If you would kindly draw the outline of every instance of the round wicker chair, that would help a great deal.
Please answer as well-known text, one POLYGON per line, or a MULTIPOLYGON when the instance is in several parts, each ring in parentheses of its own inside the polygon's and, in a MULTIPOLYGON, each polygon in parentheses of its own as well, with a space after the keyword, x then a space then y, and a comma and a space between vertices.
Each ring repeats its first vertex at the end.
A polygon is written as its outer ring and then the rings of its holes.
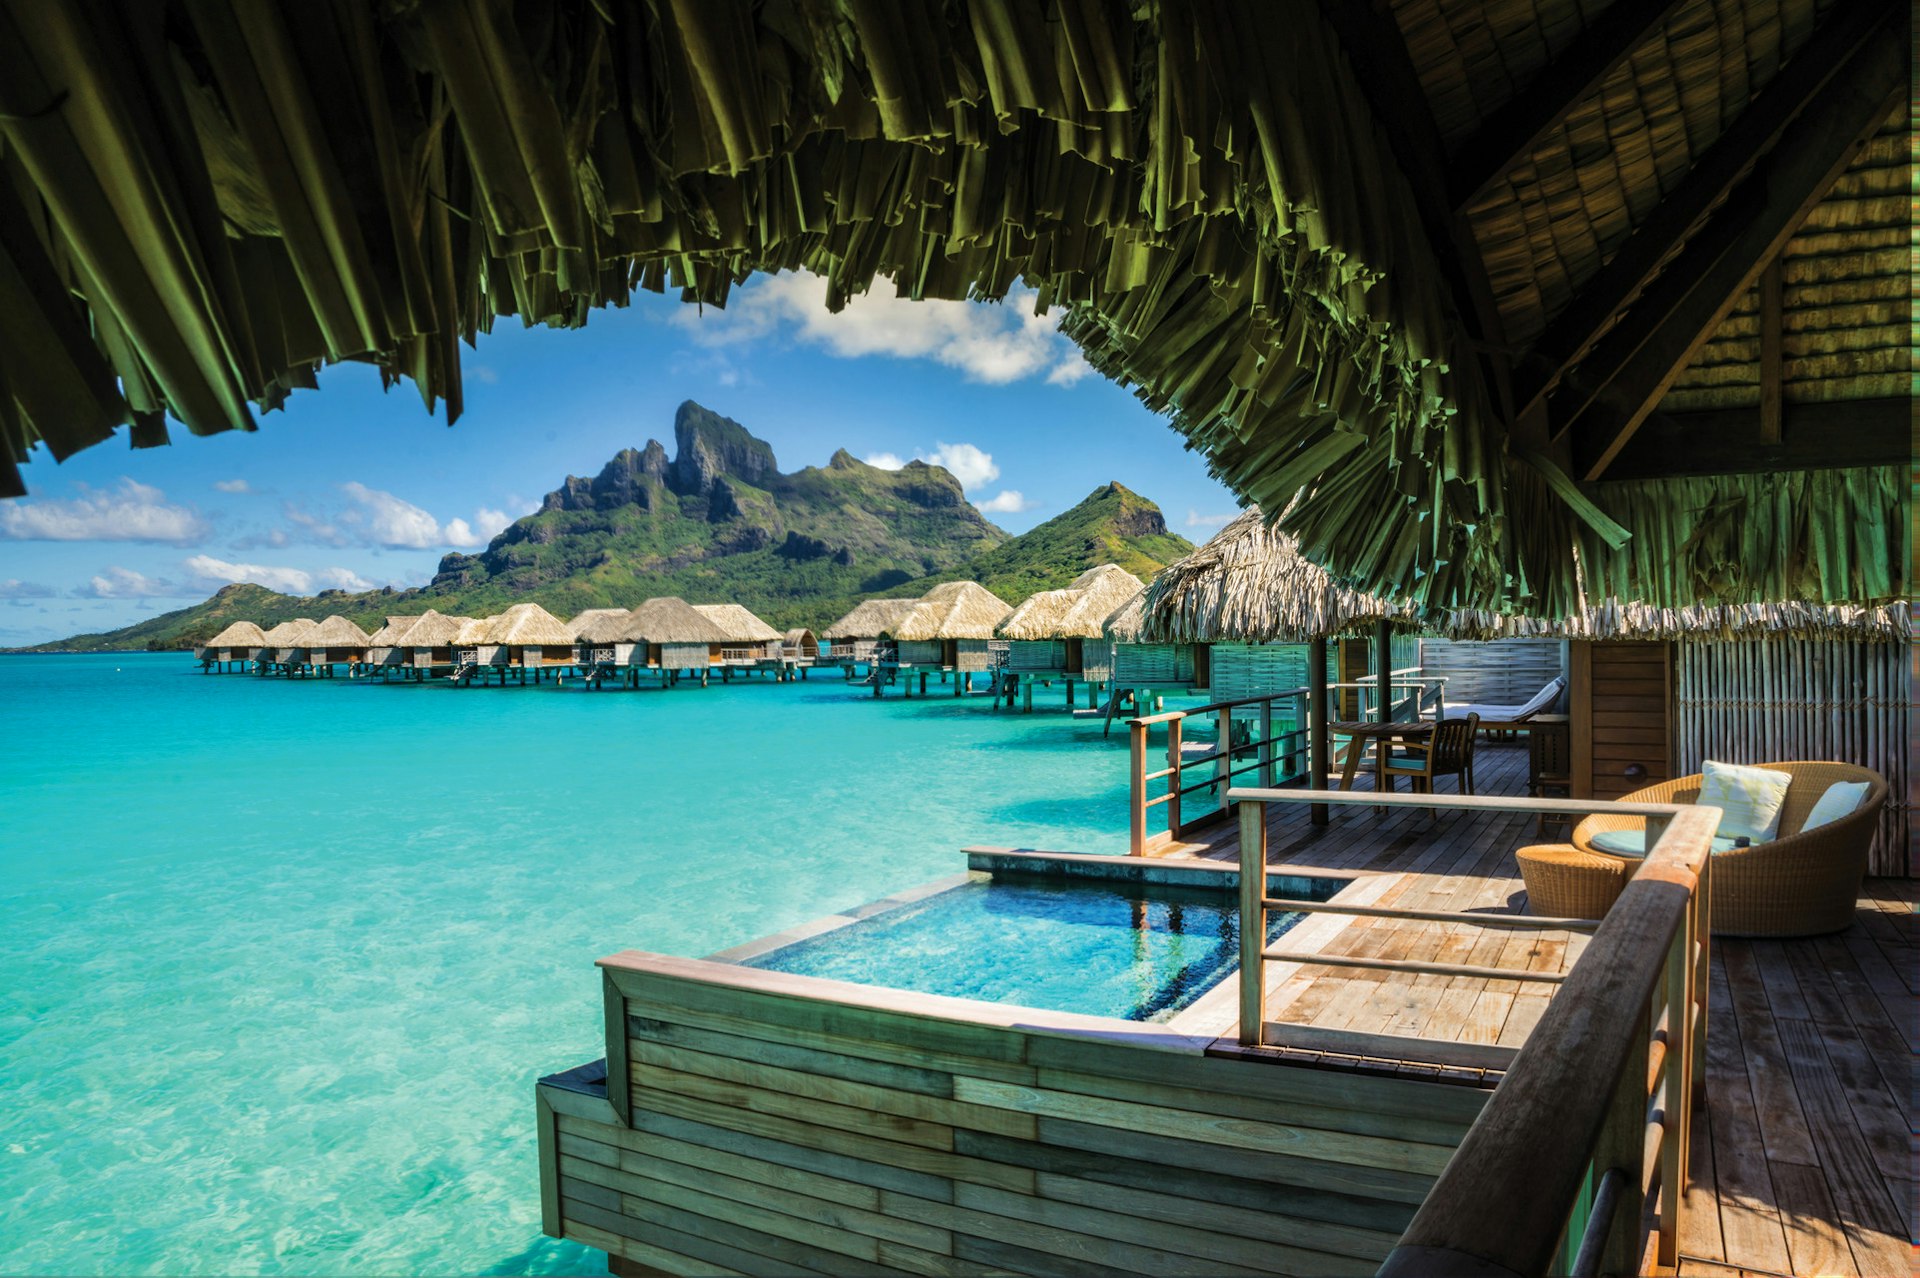
MULTIPOLYGON (((1713 934, 1756 937, 1808 936, 1844 930, 1854 922, 1858 892, 1866 871, 1869 849, 1889 791, 1884 778, 1869 769, 1837 762, 1793 761, 1758 765, 1792 774, 1775 839, 1744 849, 1715 853, 1712 858, 1711 927, 1713 934), (1802 834, 1800 827, 1816 801, 1835 782, 1864 782, 1871 786, 1862 805, 1847 816, 1802 834)), ((1592 837, 1604 830, 1644 828, 1643 818, 1598 814, 1580 820, 1571 834, 1572 847, 1587 854, 1610 855, 1592 845, 1592 837)), ((1624 795, 1621 801, 1691 803, 1698 799, 1702 775, 1679 778, 1624 795)))

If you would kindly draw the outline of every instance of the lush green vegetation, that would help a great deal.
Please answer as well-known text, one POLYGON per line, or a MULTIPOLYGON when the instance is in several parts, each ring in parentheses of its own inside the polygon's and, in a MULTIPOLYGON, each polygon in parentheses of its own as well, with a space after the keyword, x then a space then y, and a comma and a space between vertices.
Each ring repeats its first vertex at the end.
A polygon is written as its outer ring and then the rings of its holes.
POLYGON ((195 646, 238 619, 262 624, 338 613, 373 631, 389 616, 427 610, 480 617, 529 599, 564 618, 590 607, 629 607, 655 595, 678 595, 692 602, 741 602, 777 627, 825 625, 871 594, 914 594, 940 581, 972 577, 1012 603, 1037 590, 1061 587, 1088 567, 1115 561, 1144 579, 1193 547, 1169 532, 1155 504, 1115 483, 1104 486, 1071 510, 1015 538, 990 523, 967 501, 957 480, 944 469, 917 461, 892 472, 867 465, 841 450, 825 466, 781 474, 770 447, 733 422, 690 402, 675 416, 676 456, 671 462, 659 442, 621 452, 593 480, 572 477, 477 555, 448 554, 430 584, 416 590, 286 596, 252 585, 228 586, 203 603, 111 632, 70 637, 40 650, 172 649, 195 646))

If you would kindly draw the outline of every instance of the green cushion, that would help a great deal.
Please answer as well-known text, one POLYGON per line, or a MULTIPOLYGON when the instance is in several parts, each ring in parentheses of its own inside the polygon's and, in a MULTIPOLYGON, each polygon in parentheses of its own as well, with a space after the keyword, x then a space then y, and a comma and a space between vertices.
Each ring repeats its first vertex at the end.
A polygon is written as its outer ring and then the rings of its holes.
POLYGON ((1770 841, 1775 837, 1787 790, 1793 780, 1791 774, 1756 767, 1729 764, 1708 760, 1703 763, 1703 780, 1697 804, 1722 809, 1716 833, 1729 837, 1745 836, 1755 843, 1770 841))
MULTIPOLYGON (((1646 854, 1646 829, 1639 827, 1605 830, 1594 835, 1588 840, 1593 848, 1610 854, 1643 858, 1646 854)), ((1715 835, 1711 843, 1711 851, 1716 853, 1734 850, 1736 845, 1734 838, 1715 835)))
POLYGON ((1856 811, 1865 800, 1872 784, 1864 782, 1841 782, 1831 785, 1816 802, 1801 827, 1802 832, 1836 821, 1856 811))

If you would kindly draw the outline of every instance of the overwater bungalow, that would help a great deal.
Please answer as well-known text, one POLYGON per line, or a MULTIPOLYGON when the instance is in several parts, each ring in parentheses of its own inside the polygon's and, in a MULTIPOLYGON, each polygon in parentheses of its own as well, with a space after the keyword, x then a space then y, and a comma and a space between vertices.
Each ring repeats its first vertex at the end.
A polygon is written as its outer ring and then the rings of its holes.
POLYGON ((633 644, 620 638, 630 615, 629 610, 617 608, 598 608, 581 611, 566 624, 575 636, 574 663, 588 680, 590 687, 597 687, 602 680, 628 664, 633 644))
POLYGON ((992 662, 991 647, 997 626, 1012 611, 1011 606, 977 583, 964 580, 935 586, 920 598, 913 609, 900 620, 891 636, 896 641, 896 659, 904 675, 922 674, 922 691, 927 673, 939 673, 944 681, 951 675, 957 693, 968 691, 974 674, 989 672, 992 662))
POLYGON ((359 668, 369 660, 370 637, 359 625, 338 614, 329 616, 316 624, 302 637, 305 648, 305 674, 334 677, 339 667, 346 667, 350 675, 357 674, 359 668))
POLYGON ((713 663, 726 668, 722 674, 729 677, 734 671, 778 673, 780 669, 780 650, 783 635, 744 606, 736 604, 692 605, 693 609, 720 628, 728 637, 715 654, 713 663))
POLYGON ((1144 605, 1147 591, 1144 586, 1102 621, 1103 644, 1087 646, 1082 652, 1092 676, 1101 679, 1107 688, 1107 719, 1123 704, 1132 703, 1144 709, 1148 697, 1205 691, 1211 670, 1207 645, 1147 640, 1144 631, 1144 605))
POLYGON ((575 667, 575 639, 571 628, 536 603, 518 603, 491 617, 469 622, 453 637, 457 667, 454 678, 464 686, 494 678, 504 687, 510 675, 523 686, 530 671, 536 685, 548 677, 558 678, 575 667))
POLYGON ((387 615, 382 626, 368 636, 366 664, 368 674, 377 673, 384 677, 405 667, 406 651, 397 645, 399 640, 420 618, 420 614, 387 615))
POLYGON ((1019 604, 998 624, 996 635, 1007 642, 995 709, 1003 696, 1009 706, 1018 698, 1029 712, 1035 687, 1063 683, 1068 710, 1074 707, 1076 685, 1086 688, 1089 709, 1094 708, 1111 666, 1104 629, 1106 618, 1144 587, 1138 578, 1111 562, 1085 571, 1063 589, 1039 592, 1019 604), (1086 649, 1094 647, 1091 672, 1086 649))
POLYGON ((258 659, 259 652, 265 645, 265 635, 257 624, 247 621, 238 621, 229 625, 196 650, 196 659, 200 661, 204 673, 222 673, 248 668, 258 659))
POLYGON ((911 598, 896 599, 872 599, 861 602, 847 614, 821 631, 821 638, 829 642, 828 658, 843 665, 850 678, 857 665, 872 665, 879 659, 891 661, 896 629, 914 609, 919 600, 911 598))
POLYGON ((682 678, 697 679, 702 687, 707 685, 724 649, 732 642, 730 631, 703 612, 678 597, 656 597, 633 609, 618 633, 620 642, 631 645, 625 664, 629 686, 639 686, 643 675, 655 676, 663 688, 676 685, 682 678))
POLYGON ((276 625, 266 630, 255 666, 259 674, 293 674, 304 664, 306 653, 303 638, 318 624, 309 618, 296 618, 276 625))
MULTIPOLYGON (((646 286, 717 306, 756 271, 810 269, 836 303, 883 279, 905 299, 1005 298, 1016 279, 1036 289, 1097 373, 1128 386, 1339 584, 1411 610, 1374 619, 1381 714, 1393 711, 1393 646, 1463 610, 1561 622, 1610 597, 1654 608, 1887 608, 1910 591, 1912 7, 1889 0, 1578 4, 1563 0, 1188 5, 560 4, 191 7, 145 26, 96 6, 9 5, 1 212, 11 335, 0 347, 10 429, 0 432, 0 494, 44 433, 55 456, 114 437, 162 443, 161 412, 199 433, 245 428, 325 359, 364 358, 459 415, 461 343, 510 315, 568 326, 646 286)), ((804 973, 781 936, 705 960, 623 949, 599 961, 605 1040, 534 1088, 543 1229, 605 1252, 615 1273, 869 1273, 1892 1274, 1911 1269, 1914 886, 1913 840, 1857 843, 1912 796, 1886 776, 1808 785, 1909 724, 1910 667, 1867 638, 1701 641, 1695 666, 1721 750, 1789 778, 1678 774, 1683 637, 1569 639, 1570 793, 1527 798, 1521 747, 1482 741, 1477 796, 1331 786, 1321 712, 1301 788, 1269 752, 1214 751, 1223 816, 1191 827, 1173 799, 1146 810, 1163 828, 1137 858, 979 850, 954 865, 991 880, 915 892, 948 955, 885 945, 887 901, 808 925, 810 955, 837 931, 870 983, 804 973), (1097 964, 1023 931, 987 944, 978 919, 1053 921, 1021 877, 1079 893, 1114 873, 1121 946, 1177 960, 1076 1011, 1097 964), (1005 952, 1059 980, 1022 1003, 984 1002, 968 979, 1005 952), (1640 836, 1642 856, 1584 852, 1597 819, 1640 836), (1794 935, 1803 897, 1819 900, 1821 936, 1794 935), (1199 914, 1211 939, 1155 924, 1199 914)), ((609 922, 647 940, 627 904, 609 922)))
POLYGON ((822 653, 820 641, 810 628, 796 628, 785 631, 781 636, 780 649, 781 658, 792 667, 800 670, 803 676, 806 668, 820 660, 822 653))
POLYGON ((404 679, 415 681, 453 675, 459 668, 455 645, 456 638, 474 619, 462 616, 445 615, 429 608, 401 633, 390 637, 394 653, 398 655, 397 669, 404 679))

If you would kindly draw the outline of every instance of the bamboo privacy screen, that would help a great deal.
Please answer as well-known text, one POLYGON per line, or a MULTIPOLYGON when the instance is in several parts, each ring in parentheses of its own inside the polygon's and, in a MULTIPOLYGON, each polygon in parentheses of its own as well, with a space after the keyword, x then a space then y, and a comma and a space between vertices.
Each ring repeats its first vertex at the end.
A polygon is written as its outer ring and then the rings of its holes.
POLYGON ((1678 645, 1674 725, 1677 775, 1699 772, 1704 758, 1743 763, 1808 759, 1849 761, 1877 770, 1889 781, 1890 796, 1872 854, 1871 874, 1914 876, 1920 868, 1911 851, 1913 808, 1909 786, 1909 718, 1912 702, 1908 644, 1769 637, 1737 641, 1681 640, 1678 645))

